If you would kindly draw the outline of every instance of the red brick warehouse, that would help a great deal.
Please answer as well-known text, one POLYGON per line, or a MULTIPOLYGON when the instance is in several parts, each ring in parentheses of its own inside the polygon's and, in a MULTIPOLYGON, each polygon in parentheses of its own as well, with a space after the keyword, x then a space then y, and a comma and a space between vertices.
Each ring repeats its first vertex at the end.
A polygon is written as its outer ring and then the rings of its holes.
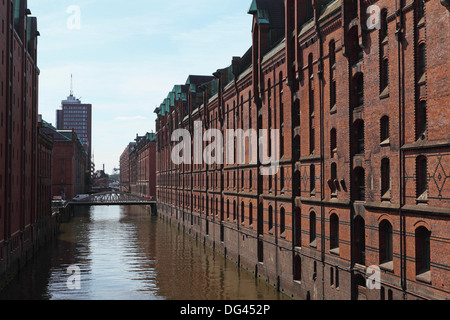
POLYGON ((129 192, 142 197, 151 198, 156 196, 156 142, 154 133, 147 133, 143 136, 137 135, 134 142, 130 142, 123 152, 120 158, 120 190, 124 192, 129 192))
POLYGON ((37 18, 32 16, 25 0, 9 0, 0 2, 0 18, 2 25, 0 36, 1 63, 0 68, 0 287, 36 252, 40 240, 49 236, 55 223, 50 207, 51 159, 52 141, 38 130, 38 79, 40 71, 37 65, 37 41, 39 34, 37 27, 37 18))
POLYGON ((443 299, 450 297, 450 267, 448 261, 450 250, 450 118, 448 85, 450 26, 448 1, 414 0, 379 1, 325 0, 253 0, 248 13, 253 16, 251 48, 241 57, 234 57, 229 67, 217 70, 212 76, 189 76, 185 84, 176 85, 157 110, 157 185, 158 215, 182 226, 192 234, 286 294, 302 299, 443 299), (195 121, 203 122, 203 133, 212 128, 220 129, 224 136, 227 129, 279 129, 280 169, 276 175, 265 176, 258 174, 265 165, 248 161, 252 152, 259 152, 258 145, 247 145, 244 164, 174 164, 171 160, 173 131, 182 127, 193 135, 195 121), (372 276, 371 265, 379 271, 380 284, 373 287, 367 280, 372 276))

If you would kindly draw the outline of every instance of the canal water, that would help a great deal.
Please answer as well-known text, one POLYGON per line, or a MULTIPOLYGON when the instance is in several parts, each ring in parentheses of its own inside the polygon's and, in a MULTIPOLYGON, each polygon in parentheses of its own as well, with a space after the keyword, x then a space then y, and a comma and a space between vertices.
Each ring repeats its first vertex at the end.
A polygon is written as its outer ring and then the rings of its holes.
POLYGON ((0 294, 0 299, 29 300, 283 300, 287 298, 268 285, 205 246, 174 226, 156 217, 149 216, 148 212, 137 206, 98 206, 92 207, 77 208, 70 222, 61 224, 57 240, 43 248, 39 253, 0 294))

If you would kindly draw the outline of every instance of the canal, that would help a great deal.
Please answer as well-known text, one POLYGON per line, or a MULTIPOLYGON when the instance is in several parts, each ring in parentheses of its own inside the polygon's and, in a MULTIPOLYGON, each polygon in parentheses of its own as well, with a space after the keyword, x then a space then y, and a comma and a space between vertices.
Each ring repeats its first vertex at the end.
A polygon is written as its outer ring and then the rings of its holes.
POLYGON ((137 206, 99 206, 95 207, 77 207, 70 222, 61 224, 57 239, 42 249, 36 256, 0 294, 0 299, 29 300, 282 300, 289 299, 261 280, 257 279, 200 242, 185 234, 176 227, 156 217, 150 217, 147 211, 137 206))

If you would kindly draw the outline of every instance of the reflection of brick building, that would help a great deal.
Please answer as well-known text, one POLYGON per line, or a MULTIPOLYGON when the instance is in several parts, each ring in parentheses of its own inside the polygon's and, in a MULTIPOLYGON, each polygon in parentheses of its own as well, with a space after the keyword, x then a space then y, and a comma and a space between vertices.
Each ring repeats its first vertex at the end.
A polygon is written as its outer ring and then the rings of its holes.
POLYGON ((151 133, 147 133, 146 135, 136 137, 135 142, 130 143, 124 151, 120 159, 120 170, 121 174, 120 178, 121 188, 122 191, 128 191, 134 194, 144 197, 154 197, 156 194, 156 147, 155 134, 151 133))
POLYGON ((448 168, 450 163, 449 80, 447 72, 450 66, 448 9, 438 1, 371 1, 381 9, 381 28, 371 30, 366 25, 367 2, 347 0, 253 0, 249 12, 253 16, 252 47, 240 58, 234 58, 230 67, 218 70, 212 79, 191 76, 184 85, 176 85, 157 110, 157 186, 158 214, 178 222, 238 263, 294 297, 317 299, 407 299, 450 298, 450 274, 447 259, 450 252, 450 189, 448 168), (194 121, 203 121, 202 132, 215 127, 225 133, 225 129, 279 129, 281 133, 279 141, 280 169, 274 176, 259 175, 263 163, 249 163, 250 153, 259 152, 259 145, 246 146, 246 164, 174 164, 171 159, 172 148, 171 135, 176 128, 186 129, 194 136, 194 121), (369 265, 381 269, 381 288, 372 290, 366 286, 369 265))
POLYGON ((49 124, 44 122, 42 126, 44 133, 53 137, 53 173, 52 196, 61 196, 65 199, 71 199, 78 194, 82 194, 86 192, 86 177, 89 176, 88 168, 88 155, 76 133, 72 130, 58 130, 49 124))

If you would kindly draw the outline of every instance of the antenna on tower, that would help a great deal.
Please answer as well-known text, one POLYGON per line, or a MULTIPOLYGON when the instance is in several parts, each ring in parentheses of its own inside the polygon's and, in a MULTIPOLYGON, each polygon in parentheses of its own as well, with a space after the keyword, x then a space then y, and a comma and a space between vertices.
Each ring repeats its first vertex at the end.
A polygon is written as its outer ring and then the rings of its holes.
POLYGON ((73 78, 71 73, 71 81, 70 92, 70 96, 73 96, 73 78))

